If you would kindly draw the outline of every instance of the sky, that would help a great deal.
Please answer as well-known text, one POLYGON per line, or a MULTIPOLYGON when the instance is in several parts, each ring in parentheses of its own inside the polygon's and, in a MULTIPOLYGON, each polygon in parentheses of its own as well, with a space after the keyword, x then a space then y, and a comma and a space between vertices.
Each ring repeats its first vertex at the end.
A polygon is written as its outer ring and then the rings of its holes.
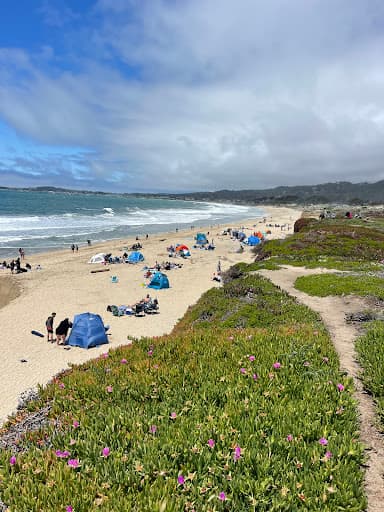
POLYGON ((270 188, 282 185, 311 185, 335 181, 372 182, 384 179, 384 1, 378 0, 0 0, 0 185, 14 187, 54 186, 83 190, 101 190, 115 192, 181 192, 270 188))

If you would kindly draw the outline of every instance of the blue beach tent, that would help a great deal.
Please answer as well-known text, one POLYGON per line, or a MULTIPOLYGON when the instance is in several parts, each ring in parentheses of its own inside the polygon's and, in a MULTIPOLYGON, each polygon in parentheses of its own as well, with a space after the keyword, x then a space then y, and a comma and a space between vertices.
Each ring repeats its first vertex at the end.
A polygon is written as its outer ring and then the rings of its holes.
POLYGON ((248 245, 253 246, 258 245, 260 242, 260 238, 253 235, 249 237, 248 238, 248 245))
POLYGON ((81 347, 82 348, 89 348, 108 343, 106 332, 102 319, 99 315, 91 313, 83 313, 78 315, 75 315, 72 329, 68 341, 68 345, 81 347))
POLYGON ((208 242, 208 240, 205 234, 203 233, 197 233, 195 238, 196 242, 196 244, 201 245, 207 244, 208 242))
POLYGON ((144 261, 144 257, 142 253, 137 251, 130 253, 128 257, 128 262, 131 263, 138 263, 144 261))
POLYGON ((160 272, 156 272, 153 276, 151 281, 149 285, 147 286, 150 288, 157 289, 157 290, 165 288, 169 288, 169 284, 168 277, 164 274, 160 272))

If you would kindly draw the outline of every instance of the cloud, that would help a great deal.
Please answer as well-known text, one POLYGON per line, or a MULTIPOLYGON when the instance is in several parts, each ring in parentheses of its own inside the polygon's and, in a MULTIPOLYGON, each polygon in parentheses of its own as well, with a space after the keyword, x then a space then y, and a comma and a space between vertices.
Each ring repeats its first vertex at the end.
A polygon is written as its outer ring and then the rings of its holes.
MULTIPOLYGON (((221 188, 263 188, 283 184, 311 184, 338 180, 375 181, 383 178, 384 74, 382 70, 384 5, 377 0, 365 1, 276 0, 270 1, 241 0, 235 6, 231 0, 135 1, 99 0, 83 19, 89 20, 80 33, 77 48, 75 32, 71 51, 58 59, 53 41, 48 41, 49 67, 25 49, 0 49, 0 116, 19 134, 38 145, 84 148, 73 152, 81 162, 82 173, 68 171, 73 163, 66 150, 58 163, 39 161, 38 148, 34 157, 37 168, 46 164, 57 169, 61 186, 97 185, 108 190, 213 190, 221 188)), ((72 11, 63 11, 69 23, 72 11)), ((54 179, 49 172, 44 180, 54 179)))

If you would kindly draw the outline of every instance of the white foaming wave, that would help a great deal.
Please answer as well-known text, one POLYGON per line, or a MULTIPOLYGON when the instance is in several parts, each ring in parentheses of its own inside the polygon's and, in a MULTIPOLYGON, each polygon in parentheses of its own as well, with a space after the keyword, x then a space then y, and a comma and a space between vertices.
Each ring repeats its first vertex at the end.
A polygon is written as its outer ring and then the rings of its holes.
POLYGON ((104 207, 103 209, 107 214, 114 215, 114 213, 115 213, 113 209, 108 207, 104 207))

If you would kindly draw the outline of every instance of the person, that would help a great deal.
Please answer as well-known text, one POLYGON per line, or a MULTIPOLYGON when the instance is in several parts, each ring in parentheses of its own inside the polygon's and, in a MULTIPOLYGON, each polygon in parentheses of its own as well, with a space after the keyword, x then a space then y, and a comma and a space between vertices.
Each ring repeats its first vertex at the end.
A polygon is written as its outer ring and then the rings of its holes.
POLYGON ((78 252, 79 248, 77 244, 76 243, 75 248, 76 252, 78 252))
POLYGON ((57 344, 60 345, 64 345, 68 332, 68 331, 72 326, 72 322, 70 322, 68 318, 65 318, 65 319, 61 321, 56 329, 57 344))
POLYGON ((53 325, 56 314, 54 311, 47 319, 46 321, 47 337, 47 341, 52 343, 55 341, 53 337, 53 325))
POLYGON ((221 273, 221 262, 219 259, 217 266, 217 274, 220 275, 221 273))
POLYGON ((88 246, 91 246, 91 240, 89 239, 87 239, 87 242, 88 246))
POLYGON ((74 253, 75 249, 75 245, 73 243, 71 246, 72 253, 74 253))

